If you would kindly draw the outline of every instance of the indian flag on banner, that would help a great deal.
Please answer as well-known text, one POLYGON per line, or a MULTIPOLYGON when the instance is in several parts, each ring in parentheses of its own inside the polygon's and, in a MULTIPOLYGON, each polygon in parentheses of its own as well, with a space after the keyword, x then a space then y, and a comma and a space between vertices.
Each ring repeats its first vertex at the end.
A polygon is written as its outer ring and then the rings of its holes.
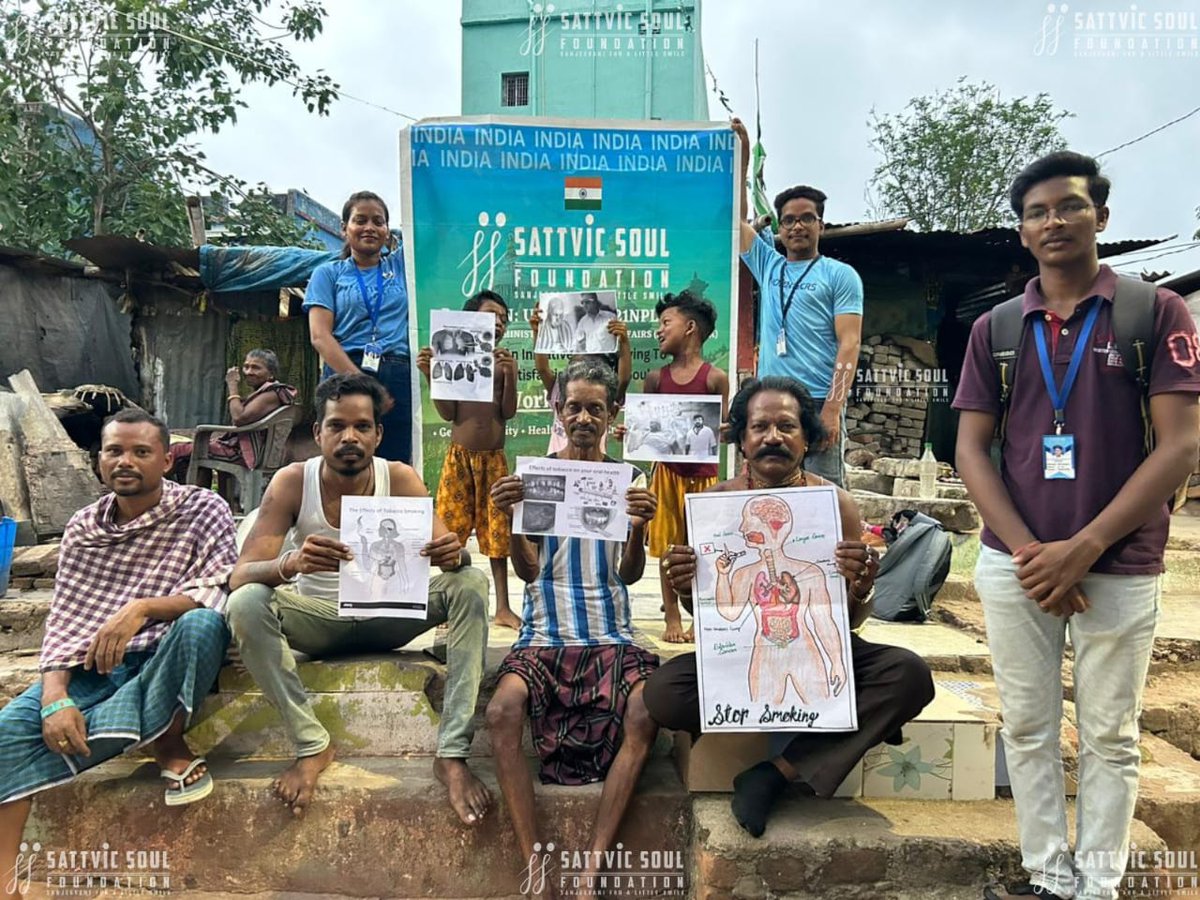
POLYGON ((579 209, 600 209, 602 196, 602 177, 566 177, 564 183, 564 204, 566 210, 579 209))

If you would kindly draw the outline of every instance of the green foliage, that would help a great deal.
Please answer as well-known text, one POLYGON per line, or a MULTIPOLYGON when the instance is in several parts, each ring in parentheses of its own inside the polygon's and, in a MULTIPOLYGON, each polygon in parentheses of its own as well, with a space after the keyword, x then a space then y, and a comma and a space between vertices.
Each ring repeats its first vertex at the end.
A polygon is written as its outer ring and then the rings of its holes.
POLYGON ((300 243, 305 232, 272 204, 264 186, 256 187, 208 168, 195 140, 237 120, 241 85, 252 82, 288 84, 310 112, 326 115, 339 87, 326 74, 304 75, 290 55, 286 40, 311 41, 321 32, 325 11, 317 0, 283 0, 276 11, 281 24, 273 25, 261 19, 274 0, 174 0, 39 0, 6 5, 0 16, 0 244, 64 254, 62 242, 74 236, 143 233, 150 242, 190 244, 184 194, 216 192, 233 200, 231 217, 235 233, 247 242, 300 243))
POLYGON ((1006 196, 1013 178, 1028 162, 1067 145, 1058 124, 1073 114, 1056 108, 1048 94, 1004 100, 989 83, 972 83, 960 78, 953 89, 912 99, 901 114, 880 115, 873 110, 868 122, 874 133, 871 145, 882 158, 869 183, 875 192, 877 211, 884 215, 909 217, 922 230, 949 230, 966 232, 1013 223, 1006 196))

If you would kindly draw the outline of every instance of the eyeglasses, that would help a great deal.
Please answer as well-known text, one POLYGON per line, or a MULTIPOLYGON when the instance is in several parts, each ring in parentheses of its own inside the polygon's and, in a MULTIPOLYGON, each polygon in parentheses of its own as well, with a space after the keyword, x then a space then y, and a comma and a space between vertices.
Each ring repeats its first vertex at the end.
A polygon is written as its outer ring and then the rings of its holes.
POLYGON ((1043 225, 1052 214, 1058 219, 1065 223, 1071 223, 1080 220, 1086 212, 1093 208, 1091 204, 1081 200, 1067 200, 1054 207, 1034 207, 1026 210, 1021 217, 1022 223, 1028 225, 1043 225))
POLYGON ((782 229, 790 229, 794 227, 798 224, 809 227, 820 221, 820 217, 812 213, 805 213, 798 216, 790 215, 782 217, 779 221, 782 229))

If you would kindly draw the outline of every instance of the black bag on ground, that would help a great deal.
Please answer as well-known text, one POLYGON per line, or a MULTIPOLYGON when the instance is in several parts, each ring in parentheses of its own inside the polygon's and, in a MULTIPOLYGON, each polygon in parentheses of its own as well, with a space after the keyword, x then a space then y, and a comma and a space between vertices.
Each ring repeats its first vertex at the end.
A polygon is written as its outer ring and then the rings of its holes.
POLYGON ((952 549, 950 538, 936 519, 906 508, 892 518, 891 528, 896 534, 881 562, 875 583, 874 617, 889 621, 924 621, 928 618, 935 596, 949 574, 952 549))

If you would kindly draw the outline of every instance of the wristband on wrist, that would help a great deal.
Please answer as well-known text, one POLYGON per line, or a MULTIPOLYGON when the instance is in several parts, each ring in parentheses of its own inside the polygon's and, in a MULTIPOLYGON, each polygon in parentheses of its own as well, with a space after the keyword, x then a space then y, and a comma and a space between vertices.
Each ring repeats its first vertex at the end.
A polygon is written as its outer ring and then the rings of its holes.
POLYGON ((44 720, 55 713, 63 709, 77 707, 75 702, 71 697, 66 697, 41 708, 40 717, 44 720))
POLYGON ((226 403, 233 400, 241 400, 241 397, 238 395, 229 395, 226 399, 226 403))

